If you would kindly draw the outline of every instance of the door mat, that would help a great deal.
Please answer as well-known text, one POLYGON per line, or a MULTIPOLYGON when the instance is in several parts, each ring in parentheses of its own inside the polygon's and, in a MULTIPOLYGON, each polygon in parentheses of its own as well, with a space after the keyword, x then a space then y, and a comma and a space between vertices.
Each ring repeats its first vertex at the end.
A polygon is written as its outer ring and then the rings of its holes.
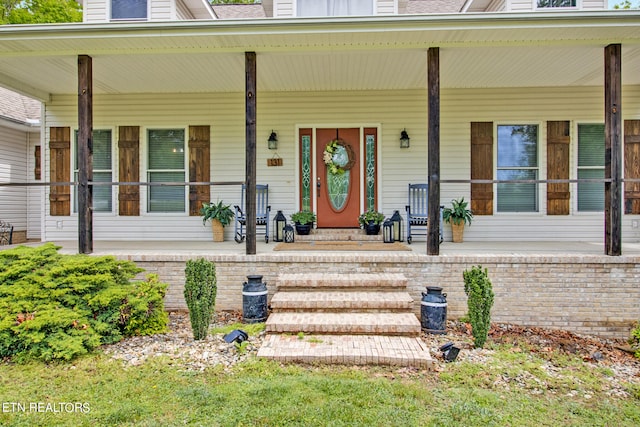
POLYGON ((312 241, 308 242, 279 243, 274 247, 274 251, 411 251, 411 249, 402 243, 397 242, 391 243, 364 241, 312 241))

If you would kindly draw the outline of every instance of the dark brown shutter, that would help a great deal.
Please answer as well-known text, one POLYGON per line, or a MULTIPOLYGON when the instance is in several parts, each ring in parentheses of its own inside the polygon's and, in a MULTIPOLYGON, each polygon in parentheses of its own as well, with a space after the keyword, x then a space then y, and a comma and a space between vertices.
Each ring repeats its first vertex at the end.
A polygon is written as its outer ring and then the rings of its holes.
MULTIPOLYGON (((70 127, 51 127, 49 144, 50 152, 50 180, 52 183, 59 182, 71 182, 71 165, 70 132, 70 127)), ((61 185, 59 186, 51 186, 49 196, 51 216, 70 216, 70 185, 61 185)))
MULTIPOLYGON (((640 120, 626 120, 624 123, 624 179, 640 179, 640 120)), ((624 187, 624 196, 625 214, 640 214, 640 182, 625 182, 624 187)))
MULTIPOLYGON (((493 122, 471 122, 471 180, 480 179, 493 180, 493 122)), ((493 184, 489 183, 479 183, 477 184, 471 183, 471 209, 474 215, 493 215, 493 184)))
MULTIPOLYGON (((206 125, 204 126, 189 126, 189 182, 210 182, 210 127, 206 125)), ((210 195, 210 185, 193 185, 189 187, 189 212, 190 216, 199 216, 203 203, 211 202, 210 195)))
MULTIPOLYGON (((118 180, 121 182, 140 182, 139 153, 139 145, 140 131, 139 126, 119 126, 119 133, 118 148, 119 176, 118 180)), ((139 216, 140 208, 140 193, 138 185, 121 185, 118 189, 119 216, 139 216)))
MULTIPOLYGON (((549 121, 547 124, 547 177, 549 180, 558 179, 569 179, 570 175, 569 166, 570 152, 570 121, 549 121)), ((570 207, 570 189, 568 181, 567 183, 547 183, 547 215, 569 215, 570 207)))
POLYGON ((41 148, 40 144, 35 146, 34 155, 34 179, 37 180, 41 180, 41 148))

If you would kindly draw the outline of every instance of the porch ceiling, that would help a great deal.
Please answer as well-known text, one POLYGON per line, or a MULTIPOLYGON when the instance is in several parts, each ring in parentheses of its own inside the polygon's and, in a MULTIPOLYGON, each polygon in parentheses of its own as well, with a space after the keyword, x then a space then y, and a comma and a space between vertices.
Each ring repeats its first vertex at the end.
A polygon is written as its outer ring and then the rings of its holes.
POLYGON ((602 12, 597 14, 474 14, 355 19, 267 19, 252 21, 199 21, 131 24, 7 26, 0 28, 0 85, 44 100, 55 94, 74 94, 77 90, 77 54, 93 56, 94 93, 138 93, 239 92, 244 90, 244 51, 255 51, 258 57, 258 91, 292 91, 422 89, 426 87, 426 50, 431 46, 440 47, 441 88, 512 87, 588 85, 603 85, 603 47, 611 43, 623 43, 623 84, 640 84, 640 73, 630 71, 640 69, 640 12, 602 12))

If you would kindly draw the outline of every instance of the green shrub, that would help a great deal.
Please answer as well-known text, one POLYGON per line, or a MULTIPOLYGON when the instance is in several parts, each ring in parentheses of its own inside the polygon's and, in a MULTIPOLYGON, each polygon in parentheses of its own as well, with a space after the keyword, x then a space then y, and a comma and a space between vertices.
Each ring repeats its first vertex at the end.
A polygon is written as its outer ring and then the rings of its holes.
POLYGON ((206 338, 208 330, 215 308, 215 302, 217 290, 217 286, 215 264, 202 258, 197 260, 187 260, 185 272, 186 277, 184 291, 185 300, 188 308, 193 335, 195 340, 200 340, 206 338))
POLYGON ((151 275, 144 281, 130 281, 134 276, 143 271, 132 262, 120 261, 108 256, 97 257, 84 255, 62 255, 57 252, 59 248, 51 244, 46 244, 36 248, 20 247, 0 252, 0 357, 11 357, 17 360, 38 359, 47 361, 59 359, 69 360, 91 351, 100 345, 116 342, 127 336, 138 334, 150 334, 165 331, 168 320, 163 301, 167 285, 159 282, 156 276, 151 275))
POLYGON ((474 346, 477 348, 482 348, 487 338, 491 320, 490 316, 490 312, 494 299, 494 295, 491 282, 488 277, 487 269, 483 270, 481 266, 475 266, 468 270, 463 271, 464 285, 464 289, 468 299, 468 314, 472 328, 472 332, 474 339, 474 346))
POLYGON ((631 332, 631 337, 629 341, 630 345, 631 344, 635 351, 635 356, 636 358, 640 358, 640 320, 636 325, 636 326, 631 332))

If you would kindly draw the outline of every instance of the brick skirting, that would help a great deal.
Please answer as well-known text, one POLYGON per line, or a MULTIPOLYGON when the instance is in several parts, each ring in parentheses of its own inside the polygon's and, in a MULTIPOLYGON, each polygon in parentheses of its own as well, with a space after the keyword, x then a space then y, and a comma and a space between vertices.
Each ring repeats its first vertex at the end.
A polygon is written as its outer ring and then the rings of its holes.
MULTIPOLYGON (((414 313, 420 317, 420 303, 425 286, 441 286, 447 295, 448 318, 455 319, 465 315, 467 310, 462 272, 476 264, 487 268, 495 293, 495 302, 492 311, 492 321, 497 322, 569 330, 577 333, 627 339, 630 330, 640 318, 640 256, 613 257, 593 255, 542 255, 430 256, 413 253, 346 253, 315 254, 213 255, 205 257, 216 264, 218 285, 216 310, 242 310, 242 286, 248 274, 261 274, 267 285, 270 299, 274 292, 277 278, 279 273, 355 273, 403 273, 408 279, 408 289, 414 299, 414 313)), ((185 255, 132 255, 119 257, 134 261, 149 272, 159 273, 161 280, 170 284, 166 300, 166 310, 186 310, 183 295, 185 262, 189 257, 185 255)))

